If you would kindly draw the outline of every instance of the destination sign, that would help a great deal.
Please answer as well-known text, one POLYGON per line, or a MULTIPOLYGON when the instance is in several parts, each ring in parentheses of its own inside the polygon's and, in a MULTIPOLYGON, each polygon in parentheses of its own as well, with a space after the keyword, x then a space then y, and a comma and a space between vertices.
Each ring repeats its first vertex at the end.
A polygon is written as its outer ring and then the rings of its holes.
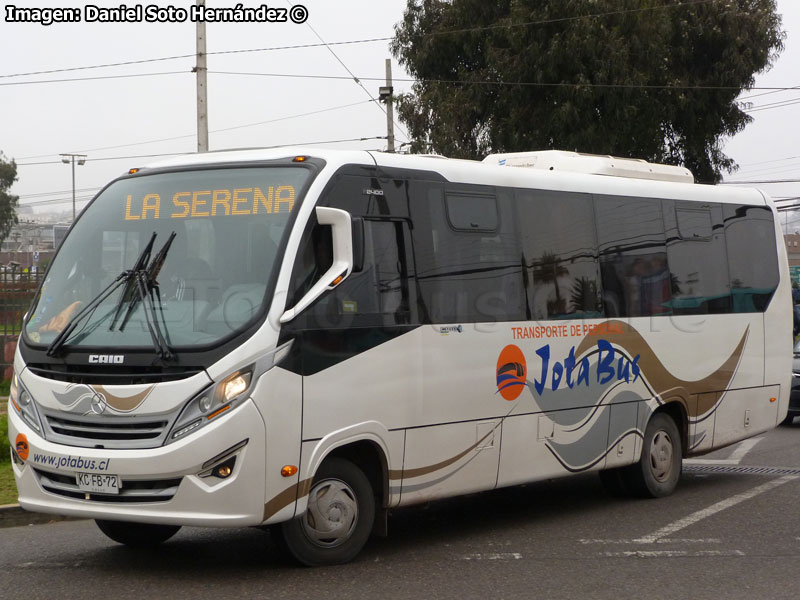
POLYGON ((180 191, 168 196, 157 193, 149 193, 142 196, 128 194, 125 203, 125 220, 149 220, 227 216, 246 216, 250 215, 288 213, 293 210, 295 198, 295 188, 290 185, 262 187, 253 187, 245 188, 180 191))

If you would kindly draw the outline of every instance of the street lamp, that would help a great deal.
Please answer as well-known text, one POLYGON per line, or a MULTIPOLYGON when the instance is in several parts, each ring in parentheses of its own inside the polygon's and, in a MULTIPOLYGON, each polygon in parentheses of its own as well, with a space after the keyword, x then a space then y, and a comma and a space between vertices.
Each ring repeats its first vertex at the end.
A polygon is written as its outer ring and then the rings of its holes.
POLYGON ((76 217, 75 198, 75 164, 84 165, 86 161, 86 155, 74 154, 60 154, 63 163, 68 164, 72 163, 72 196, 73 214, 72 221, 74 222, 76 217))

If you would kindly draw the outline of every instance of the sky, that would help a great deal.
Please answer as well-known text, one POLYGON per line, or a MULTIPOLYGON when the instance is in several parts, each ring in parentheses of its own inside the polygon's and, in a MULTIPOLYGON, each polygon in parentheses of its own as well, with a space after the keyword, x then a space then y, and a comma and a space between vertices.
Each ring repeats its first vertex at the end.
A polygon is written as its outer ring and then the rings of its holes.
MULTIPOLYGON (((63 153, 86 154, 86 164, 75 167, 78 212, 99 188, 128 169, 157 161, 157 155, 196 151, 196 136, 195 23, 189 21, 173 23, 55 23, 51 25, 6 22, 8 3, 3 3, 0 21, 0 151, 17 161, 19 180, 11 191, 38 210, 70 210, 72 201, 72 169, 58 157, 63 153), (82 67, 147 60, 147 62, 88 69, 82 67)), ((385 60, 391 57, 395 92, 409 91, 411 83, 387 47, 406 6, 406 0, 302 0, 308 14, 305 23, 207 23, 206 28, 208 59, 208 110, 210 150, 301 144, 337 148, 385 150, 386 115, 374 101, 385 76, 385 60)), ((735 181, 800 178, 800 104, 755 109, 753 123, 725 143, 725 152, 741 165, 739 172, 725 179, 735 181)), ((757 76, 756 87, 800 87, 800 1, 776 0, 787 36, 784 51, 769 72, 757 76)), ((755 108, 800 98, 799 89, 772 93, 756 90, 742 94, 755 108)), ((775 197, 800 196, 800 183, 757 184, 775 197)), ((82 9, 86 3, 18 0, 14 5, 27 8, 69 7, 82 9)), ((189 0, 150 0, 144 4, 189 9, 189 0)), ((408 140, 402 122, 394 130, 399 144, 408 140)), ((124 2, 96 0, 96 7, 118 7, 124 2)), ((235 2, 207 0, 208 7, 235 6, 235 2)), ((241 0, 244 7, 260 7, 262 0, 241 0)), ((269 7, 291 6, 287 0, 274 0, 269 7)))

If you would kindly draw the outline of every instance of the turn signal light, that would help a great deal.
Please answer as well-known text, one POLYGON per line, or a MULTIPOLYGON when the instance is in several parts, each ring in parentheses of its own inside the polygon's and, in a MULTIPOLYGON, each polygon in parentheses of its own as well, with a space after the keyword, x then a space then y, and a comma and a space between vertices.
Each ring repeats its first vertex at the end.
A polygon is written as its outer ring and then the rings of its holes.
POLYGON ((295 158, 294 156, 293 162, 304 162, 308 159, 307 158, 306 156, 296 156, 295 158))
POLYGON ((777 399, 775 397, 771 397, 770 400, 771 404, 772 403, 776 402, 777 399))
POLYGON ((141 170, 138 168, 132 168, 127 172, 130 174, 135 174, 139 172, 141 170))
POLYGON ((298 468, 293 465, 287 465, 282 467, 281 472, 282 477, 290 477, 294 475, 298 472, 298 468))
POLYGON ((207 420, 211 420, 217 416, 223 413, 231 408, 231 405, 227 405, 208 415, 207 420))

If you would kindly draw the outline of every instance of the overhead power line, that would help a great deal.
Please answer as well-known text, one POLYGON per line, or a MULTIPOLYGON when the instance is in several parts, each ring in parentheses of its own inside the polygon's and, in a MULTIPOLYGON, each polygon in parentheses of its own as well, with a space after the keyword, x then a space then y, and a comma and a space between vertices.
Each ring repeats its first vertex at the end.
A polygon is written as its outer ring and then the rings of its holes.
MULTIPOLYGON (((595 19, 604 17, 658 10, 665 10, 714 3, 726 0, 688 0, 680 3, 673 3, 641 8, 621 10, 599 13, 516 23, 497 24, 489 26, 460 29, 429 33, 421 37, 431 37, 493 30, 497 29, 522 27, 551 24, 587 19, 595 19)), ((134 65, 175 60, 195 58, 196 54, 178 55, 84 66, 62 68, 0 75, 0 78, 8 78, 59 73, 84 70, 134 65)), ((364 39, 322 43, 303 44, 246 49, 242 49, 207 52, 206 55, 224 55, 300 49, 392 41, 394 37, 378 37, 364 39)))
MULTIPOLYGON (((20 200, 24 199, 63 194, 71 193, 71 190, 59 190, 61 191, 45 192, 37 193, 21 195, 19 197, 20 200)), ((81 193, 86 192, 91 192, 101 189, 99 188, 85 188, 81 189, 74 190, 81 193)))
MULTIPOLYGON (((320 114, 361 105, 371 102, 369 100, 365 100, 343 105, 339 105, 307 112, 284 116, 262 121, 212 130, 208 133, 218 133, 279 122, 292 119, 320 114)), ((128 147, 196 137, 196 133, 182 135, 129 143, 103 147, 84 149, 80 151, 84 153, 123 148, 128 147)), ((49 153, 51 154, 40 155, 21 158, 17 160, 29 160, 48 157, 57 155, 57 153, 49 153)))
POLYGON ((781 162, 800 159, 800 156, 794 156, 788 157, 777 159, 773 159, 754 163, 750 163, 743 165, 739 165, 743 168, 747 168, 765 164, 769 164, 777 162, 781 162))
MULTIPOLYGON (((323 43, 328 51, 347 72, 355 83, 367 94, 373 104, 379 108, 387 116, 387 111, 382 105, 379 100, 372 95, 372 94, 354 74, 352 71, 334 51, 330 44, 326 43, 324 39, 320 35, 311 25, 310 23, 306 22, 306 26, 312 31, 319 41, 323 43)), ((406 131, 404 131, 396 121, 392 120, 395 127, 409 140, 411 138, 406 131)), ((285 2, 291 7, 289 0, 285 2)))
POLYGON ((32 85, 56 83, 76 82, 102 80, 134 78, 168 75, 191 74, 190 70, 185 71, 179 71, 159 72, 100 76, 77 78, 54 79, 46 80, 27 81, 15 82, 1 82, 0 86, 13 86, 32 85))
POLYGON ((800 99, 793 99, 784 101, 771 103, 758 106, 754 107, 750 109, 746 109, 742 112, 750 113, 766 110, 785 107, 800 104, 800 99))
MULTIPOLYGON (((231 151, 240 150, 265 150, 296 146, 306 146, 376 140, 384 140, 388 136, 369 136, 363 137, 333 140, 327 140, 303 142, 299 142, 269 146, 265 146, 253 148, 238 148, 230 149, 231 151)), ((122 160, 130 160, 144 158, 149 158, 164 157, 194 154, 194 152, 174 152, 172 153, 151 154, 141 155, 127 156, 105 157, 86 159, 87 163, 92 162, 122 160)), ((60 160, 56 161, 47 161, 28 163, 15 163, 19 166, 34 166, 54 164, 61 164, 60 160)))
MULTIPOLYGON (((532 82, 516 81, 512 82, 480 80, 419 79, 407 78, 393 78, 394 82, 419 83, 437 83, 459 85, 513 86, 550 87, 599 88, 641 89, 667 90, 671 89, 682 90, 693 90, 728 91, 741 89, 737 86, 674 85, 617 84, 554 82, 532 82)), ((348 80, 353 78, 345 76, 251 72, 217 71, 209 71, 209 74, 239 76, 251 76, 285 78, 348 80)), ((357 77, 361 81, 384 81, 383 77, 357 77)), ((755 87, 751 89, 792 90, 796 88, 773 88, 755 87)))

